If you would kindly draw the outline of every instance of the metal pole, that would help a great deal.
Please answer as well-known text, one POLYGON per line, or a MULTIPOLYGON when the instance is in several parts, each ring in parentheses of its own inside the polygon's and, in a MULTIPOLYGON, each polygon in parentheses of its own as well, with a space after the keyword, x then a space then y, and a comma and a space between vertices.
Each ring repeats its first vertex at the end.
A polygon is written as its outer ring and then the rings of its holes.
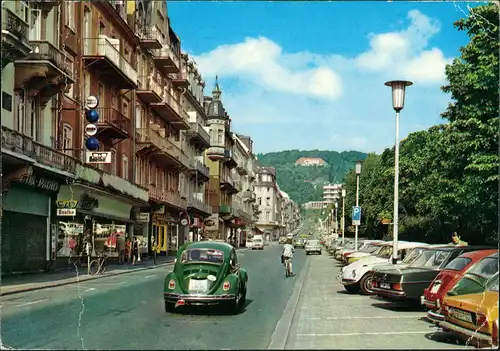
POLYGON ((394 188, 394 196, 393 233, 393 256, 392 263, 395 264, 397 263, 398 253, 398 210, 399 198, 398 194, 399 186, 399 128, 400 112, 396 110, 396 121, 395 154, 395 165, 394 188))
MULTIPOLYGON (((356 175, 356 206, 359 206, 359 175, 356 175)), ((357 250, 358 246, 358 225, 355 225, 355 250, 357 250)))
POLYGON ((343 197, 342 206, 342 245, 344 245, 345 241, 345 197, 343 197))

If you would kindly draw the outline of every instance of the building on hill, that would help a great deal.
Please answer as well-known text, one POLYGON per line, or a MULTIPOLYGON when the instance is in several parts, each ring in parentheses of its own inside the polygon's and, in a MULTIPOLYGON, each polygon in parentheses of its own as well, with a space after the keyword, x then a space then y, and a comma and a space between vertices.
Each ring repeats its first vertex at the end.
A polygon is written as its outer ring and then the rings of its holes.
POLYGON ((327 164, 322 158, 312 157, 300 157, 295 163, 295 165, 306 166, 326 166, 327 164))
POLYGON ((341 196, 341 193, 343 186, 342 184, 329 184, 323 186, 323 201, 330 203, 333 203, 338 202, 341 196))
POLYGON ((320 210, 328 208, 328 206, 329 202, 325 201, 310 201, 306 203, 301 206, 306 210, 320 210))

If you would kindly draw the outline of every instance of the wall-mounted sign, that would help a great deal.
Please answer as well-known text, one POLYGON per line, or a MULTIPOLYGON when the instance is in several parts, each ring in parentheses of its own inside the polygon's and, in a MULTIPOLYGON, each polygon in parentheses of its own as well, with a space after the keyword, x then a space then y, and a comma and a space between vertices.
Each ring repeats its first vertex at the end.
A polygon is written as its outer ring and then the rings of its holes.
POLYGON ((87 124, 85 127, 85 134, 89 136, 95 136, 97 133, 97 126, 94 124, 87 124))
POLYGON ((205 220, 204 225, 205 223, 205 229, 208 231, 218 231, 219 229, 219 214, 217 213, 213 214, 209 217, 209 218, 205 220))
POLYGON ((60 184, 57 182, 47 179, 40 177, 36 177, 36 176, 32 174, 21 179, 21 183, 27 184, 27 185, 50 191, 58 192, 60 188, 60 184))
POLYGON ((93 164, 111 164, 112 160, 112 154, 113 153, 109 152, 108 152, 86 151, 86 163, 93 164))
POLYGON ((76 216, 77 211, 76 209, 62 208, 58 208, 57 211, 57 216, 76 216))
POLYGON ((56 203, 57 207, 60 208, 74 209, 77 208, 78 202, 77 200, 57 200, 56 203))
POLYGON ((94 109, 98 107, 99 105, 99 101, 97 97, 92 95, 91 95, 87 97, 86 102, 86 107, 89 109, 94 109))
POLYGON ((188 224, 188 220, 184 218, 180 220, 180 224, 183 226, 189 225, 188 224))
POLYGON ((137 216, 136 220, 142 222, 149 222, 150 218, 150 214, 148 213, 138 213, 137 216))

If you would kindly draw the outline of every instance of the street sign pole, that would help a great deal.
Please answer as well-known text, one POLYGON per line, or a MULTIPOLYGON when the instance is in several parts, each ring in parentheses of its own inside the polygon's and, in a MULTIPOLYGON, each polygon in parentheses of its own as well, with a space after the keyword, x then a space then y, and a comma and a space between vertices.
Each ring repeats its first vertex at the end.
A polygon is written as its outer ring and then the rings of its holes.
MULTIPOLYGON (((360 206, 359 205, 359 175, 356 175, 356 207, 360 206)), ((358 246, 358 224, 356 224, 355 227, 355 250, 357 250, 358 246)))

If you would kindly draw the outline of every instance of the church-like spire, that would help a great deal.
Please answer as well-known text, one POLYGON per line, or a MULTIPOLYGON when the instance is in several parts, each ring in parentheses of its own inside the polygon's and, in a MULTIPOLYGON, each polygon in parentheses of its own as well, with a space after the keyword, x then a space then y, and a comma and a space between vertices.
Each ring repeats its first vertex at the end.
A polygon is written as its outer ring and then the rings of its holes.
POLYGON ((220 101, 220 97, 222 93, 219 86, 218 79, 218 75, 216 75, 215 86, 213 91, 212 92, 213 97, 214 101, 220 101))

